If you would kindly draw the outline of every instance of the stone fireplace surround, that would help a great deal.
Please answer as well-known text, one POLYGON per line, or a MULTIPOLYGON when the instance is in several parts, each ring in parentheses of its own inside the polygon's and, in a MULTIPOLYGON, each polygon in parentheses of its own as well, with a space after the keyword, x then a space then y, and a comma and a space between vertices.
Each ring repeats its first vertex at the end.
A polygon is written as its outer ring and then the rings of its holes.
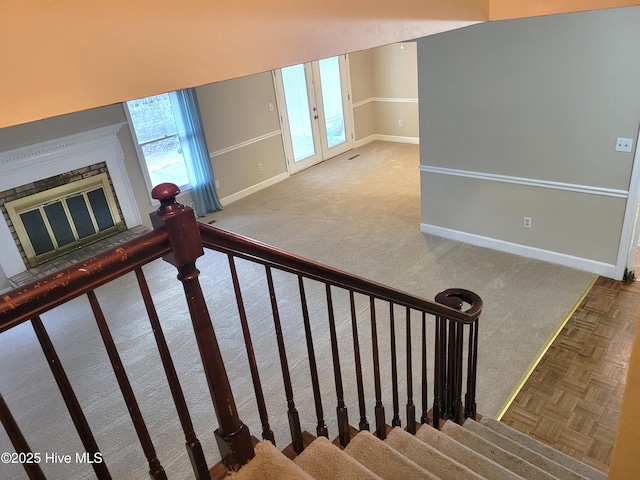
MULTIPOLYGON (((141 224, 141 219, 124 165, 124 155, 117 134, 124 123, 120 123, 11 150, 0 153, 0 192, 71 171, 81 169, 105 161, 127 227, 131 228, 141 224)), ((7 279, 25 271, 26 267, 6 220, 0 215, 0 267, 7 279)))

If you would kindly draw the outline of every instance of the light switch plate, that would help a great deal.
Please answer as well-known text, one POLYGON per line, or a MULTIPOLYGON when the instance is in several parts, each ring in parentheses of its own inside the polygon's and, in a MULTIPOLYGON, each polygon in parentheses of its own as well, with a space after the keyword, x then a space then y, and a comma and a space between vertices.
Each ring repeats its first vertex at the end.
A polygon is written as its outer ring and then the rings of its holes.
POLYGON ((615 151, 624 152, 631 152, 633 141, 632 139, 628 138, 617 138, 616 141, 615 151))

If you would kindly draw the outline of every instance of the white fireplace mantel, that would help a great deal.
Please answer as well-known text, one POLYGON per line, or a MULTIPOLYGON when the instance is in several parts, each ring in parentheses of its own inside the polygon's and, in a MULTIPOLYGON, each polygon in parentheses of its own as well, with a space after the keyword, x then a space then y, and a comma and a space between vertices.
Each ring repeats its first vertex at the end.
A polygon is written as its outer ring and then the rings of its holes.
MULTIPOLYGON (((0 191, 6 190, 102 162, 106 163, 127 227, 131 228, 141 224, 141 219, 124 165, 124 156, 117 135, 124 122, 92 130, 3 152, 0 152, 0 191)), ((6 277, 8 278, 27 270, 5 220, 0 215, 0 266, 6 277)))

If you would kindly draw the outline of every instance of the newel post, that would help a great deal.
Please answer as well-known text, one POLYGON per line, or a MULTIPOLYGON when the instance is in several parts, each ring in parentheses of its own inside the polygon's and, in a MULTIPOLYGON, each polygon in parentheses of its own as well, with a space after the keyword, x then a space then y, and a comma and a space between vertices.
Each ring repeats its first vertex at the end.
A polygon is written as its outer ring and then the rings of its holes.
POLYGON ((196 267, 196 259, 205 254, 193 209, 177 203, 176 196, 181 192, 175 184, 164 183, 155 187, 152 192, 152 198, 159 200, 161 204, 158 210, 149 215, 154 229, 164 228, 168 234, 172 252, 163 258, 178 269, 178 278, 183 285, 203 366, 219 427, 215 432, 223 463, 229 468, 237 470, 254 456, 254 452, 248 427, 242 423, 239 417, 227 374, 206 303, 199 282, 199 271, 196 267))
POLYGON ((440 316, 436 317, 435 348, 435 367, 433 422, 434 427, 439 428, 439 419, 451 419, 461 425, 466 417, 476 418, 476 387, 477 365, 478 319, 483 307, 483 303, 480 297, 471 291, 453 288, 442 291, 435 297, 435 301, 456 310, 461 310, 465 303, 470 307, 464 312, 470 317, 469 321, 463 322, 440 316), (468 352, 466 373, 467 377, 464 409, 462 401, 464 333, 464 324, 469 324, 468 352))

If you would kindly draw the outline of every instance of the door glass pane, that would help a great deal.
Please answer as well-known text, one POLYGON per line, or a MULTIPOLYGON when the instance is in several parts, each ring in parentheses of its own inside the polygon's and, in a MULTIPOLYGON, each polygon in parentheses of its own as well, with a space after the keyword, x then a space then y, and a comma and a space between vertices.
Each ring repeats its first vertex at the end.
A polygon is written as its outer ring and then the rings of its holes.
POLYGON ((345 126, 340 70, 339 57, 332 57, 319 61, 322 95, 325 117, 325 126, 326 130, 328 147, 332 147, 346 142, 345 126))
POLYGON ((19 214, 35 253, 36 256, 54 250, 55 248, 51 240, 40 210, 36 209, 31 211, 19 214))
POLYGON ((99 231, 102 231, 112 227, 115 225, 108 204, 103 188, 98 188, 98 189, 88 192, 87 195, 93 211, 99 231))
POLYGON ((81 239, 95 234, 96 232, 91 219, 84 195, 80 194, 67 198, 66 202, 78 235, 79 239, 81 239))
POLYGON ((296 162, 315 154, 315 149, 313 137, 311 120, 305 71, 304 65, 301 64, 281 69, 282 75, 286 105, 295 163, 296 162))
POLYGON ((44 210, 54 235, 54 237, 59 247, 70 244, 76 240, 70 225, 69 220, 63 207, 62 202, 59 201, 45 206, 44 210))

